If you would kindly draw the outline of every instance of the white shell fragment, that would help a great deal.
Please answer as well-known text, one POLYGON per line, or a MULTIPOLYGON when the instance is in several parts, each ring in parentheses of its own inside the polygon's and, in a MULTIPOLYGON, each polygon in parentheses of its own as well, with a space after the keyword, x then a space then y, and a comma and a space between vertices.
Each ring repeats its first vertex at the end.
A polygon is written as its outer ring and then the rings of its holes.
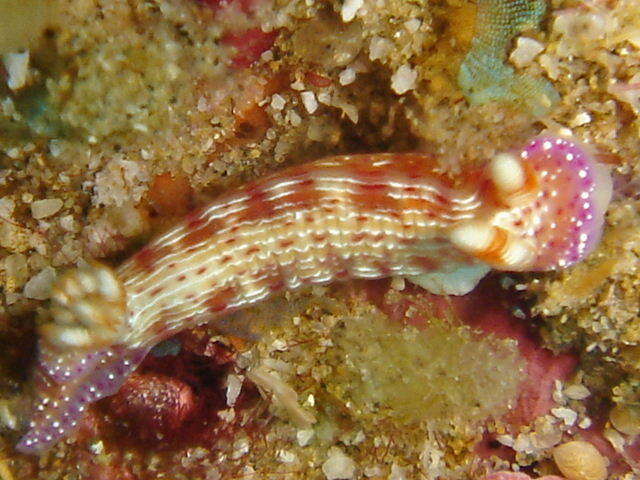
POLYGON ((318 106, 318 102, 313 91, 305 91, 300 94, 302 102, 306 109, 308 113, 313 114, 317 110, 318 106))
POLYGON ((355 18, 357 11, 364 5, 364 0, 345 0, 342 6, 341 13, 342 20, 345 22, 350 22, 355 18))
POLYGON ((51 288, 56 276, 55 270, 51 267, 46 267, 31 278, 24 286, 24 296, 28 298, 39 300, 45 300, 49 298, 51 290, 51 288))
POLYGON ((329 455, 327 459, 322 465, 322 470, 327 480, 348 480, 354 478, 356 467, 355 462, 340 449, 336 447, 332 447, 329 452, 329 455))
POLYGON ((411 68, 409 64, 405 63, 399 67, 397 71, 391 76, 391 87, 394 92, 400 95, 412 90, 416 87, 417 75, 418 75, 416 70, 411 68))
POLYGON ((525 67, 531 64, 535 57, 543 51, 545 47, 539 41, 526 37, 519 37, 516 42, 516 45, 509 58, 514 65, 519 68, 525 67))
POLYGON ((21 53, 8 53, 3 56, 3 62, 8 74, 7 86, 14 91, 18 90, 26 84, 28 74, 29 58, 29 51, 21 53))

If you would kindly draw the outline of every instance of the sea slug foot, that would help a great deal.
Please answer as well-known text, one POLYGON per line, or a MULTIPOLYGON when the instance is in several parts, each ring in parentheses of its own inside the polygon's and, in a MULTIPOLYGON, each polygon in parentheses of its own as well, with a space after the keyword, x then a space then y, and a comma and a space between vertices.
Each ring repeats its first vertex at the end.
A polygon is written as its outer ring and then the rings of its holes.
POLYGON ((419 275, 407 276, 406 279, 412 283, 419 286, 432 293, 438 295, 454 295, 458 296, 467 294, 475 288, 480 281, 491 269, 488 265, 481 263, 467 265, 461 265, 449 271, 436 271, 419 275))

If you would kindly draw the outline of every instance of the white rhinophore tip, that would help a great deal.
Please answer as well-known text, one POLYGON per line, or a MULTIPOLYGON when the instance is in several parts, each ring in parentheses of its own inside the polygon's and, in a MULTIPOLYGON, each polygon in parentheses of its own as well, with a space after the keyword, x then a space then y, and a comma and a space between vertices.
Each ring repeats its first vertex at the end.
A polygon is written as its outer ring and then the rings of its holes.
POLYGON ((78 320, 86 325, 90 325, 96 322, 96 309, 94 308, 92 303, 86 300, 80 300, 75 303, 72 307, 77 316, 78 320))
POLYGON ((535 253, 534 249, 524 241, 511 238, 508 242, 506 250, 502 256, 502 260, 506 269, 518 271, 526 269, 534 259, 535 253))
POLYGON ((77 318, 75 314, 68 309, 67 308, 63 308, 52 306, 50 310, 53 318, 54 318, 55 322, 61 325, 72 325, 76 322, 77 318))
POLYGON ((76 276, 77 281, 79 282, 85 292, 95 292, 97 289, 97 282, 95 276, 89 271, 82 270, 78 270, 76 276))
POLYGON ((106 269, 100 269, 97 273, 98 282, 99 284, 98 286, 101 294, 105 296, 108 300, 113 301, 117 301, 122 298, 122 294, 121 287, 119 282, 112 272, 106 269))
POLYGON ((66 345, 70 346, 79 347, 83 347, 91 344, 92 339, 87 329, 77 327, 73 328, 64 328, 60 330, 59 337, 61 342, 66 345))
POLYGON ((470 222, 454 228, 451 232, 450 236, 452 243, 462 250, 470 253, 474 253, 482 251, 488 248, 494 240, 494 233, 493 228, 485 223, 477 222, 470 222))
POLYGON ((61 347, 85 347, 91 344, 92 339, 87 329, 80 327, 69 327, 61 325, 52 324, 43 325, 43 331, 49 340, 61 347))
POLYGON ((53 287, 51 293, 51 300, 59 305, 68 306, 70 302, 70 300, 66 292, 59 288, 58 288, 53 287))
POLYGON ((525 172, 518 158, 513 155, 506 153, 502 153, 495 156, 492 160, 489 167, 491 177, 498 190, 506 194, 516 192, 524 186, 526 179, 525 172))

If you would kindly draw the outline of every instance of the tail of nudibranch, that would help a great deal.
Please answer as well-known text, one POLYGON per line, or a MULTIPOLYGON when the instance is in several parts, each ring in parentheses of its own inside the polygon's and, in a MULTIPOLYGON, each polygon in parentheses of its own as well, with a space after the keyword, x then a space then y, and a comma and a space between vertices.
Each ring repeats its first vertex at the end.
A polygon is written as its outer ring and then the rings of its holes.
POLYGON ((488 166, 488 177, 493 185, 499 205, 488 212, 487 217, 456 226, 451 235, 452 242, 461 249, 478 257, 495 269, 519 271, 552 270, 565 267, 580 261, 594 249, 600 239, 604 222, 604 214, 611 197, 612 181, 609 171, 591 156, 587 147, 565 138, 549 137, 537 137, 519 151, 498 155, 488 166))
POLYGON ((116 392, 129 374, 144 358, 146 350, 135 350, 119 344, 128 328, 126 313, 126 296, 121 284, 113 272, 106 266, 95 264, 69 271, 61 277, 52 290, 52 308, 53 322, 42 327, 39 345, 39 362, 35 377, 37 402, 29 431, 18 444, 18 450, 29 453, 35 453, 45 450, 75 429, 88 404, 116 392))
POLYGON ((129 374, 137 367, 147 354, 148 349, 132 349, 122 346, 116 346, 96 351, 59 351, 42 340, 39 345, 39 364, 36 370, 35 380, 38 399, 29 426, 29 430, 15 447, 23 453, 41 453, 72 433, 78 428, 80 420, 89 404, 117 392, 129 374))

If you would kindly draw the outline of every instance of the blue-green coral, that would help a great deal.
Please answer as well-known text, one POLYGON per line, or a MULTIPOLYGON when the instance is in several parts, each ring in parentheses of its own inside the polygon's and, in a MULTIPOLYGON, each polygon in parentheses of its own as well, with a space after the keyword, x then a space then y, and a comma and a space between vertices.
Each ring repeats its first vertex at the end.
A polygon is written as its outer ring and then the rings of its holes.
POLYGON ((524 74, 517 74, 513 68, 506 63, 507 49, 514 36, 527 29, 537 27, 546 10, 546 0, 478 0, 478 7, 475 33, 470 50, 461 65, 458 77, 458 83, 470 104, 483 104, 495 101, 510 102, 519 104, 536 116, 544 116, 559 99, 559 95, 549 81, 543 78, 537 78, 524 74))

